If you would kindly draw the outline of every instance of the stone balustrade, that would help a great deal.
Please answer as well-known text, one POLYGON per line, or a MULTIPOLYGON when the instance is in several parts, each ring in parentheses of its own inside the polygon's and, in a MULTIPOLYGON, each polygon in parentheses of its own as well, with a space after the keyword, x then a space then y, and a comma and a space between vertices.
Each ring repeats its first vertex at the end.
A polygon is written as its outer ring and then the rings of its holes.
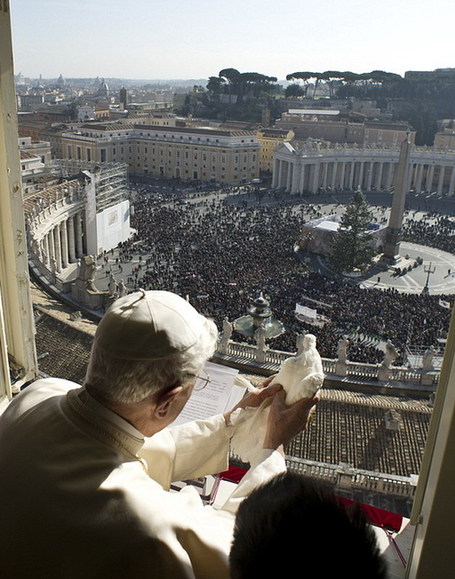
MULTIPOLYGON (((341 362, 336 359, 322 358, 323 369, 327 380, 350 384, 355 383, 362 383, 387 387, 395 386, 401 389, 409 389, 422 388, 431 392, 435 390, 439 379, 439 370, 428 371, 421 369, 415 369, 404 367, 395 367, 385 368, 380 364, 372 364, 349 361, 341 362)), ((220 361, 231 362, 244 366, 250 366, 252 372, 268 375, 278 371, 282 362, 294 354, 269 349, 265 352, 264 359, 259 360, 257 347, 249 344, 239 343, 229 340, 227 345, 221 341, 215 357, 220 361)))
POLYGON ((408 477, 386 474, 353 468, 346 465, 333 465, 304 459, 286 455, 286 462, 288 469, 325 482, 329 484, 345 490, 358 490, 395 496, 413 498, 415 493, 416 486, 415 477, 408 477))

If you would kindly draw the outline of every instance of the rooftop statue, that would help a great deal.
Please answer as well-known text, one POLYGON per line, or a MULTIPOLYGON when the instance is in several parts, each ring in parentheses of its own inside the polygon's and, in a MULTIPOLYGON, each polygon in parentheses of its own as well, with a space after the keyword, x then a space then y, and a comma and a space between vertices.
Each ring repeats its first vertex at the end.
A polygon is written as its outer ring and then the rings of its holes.
POLYGON ((91 255, 83 256, 80 261, 79 274, 79 278, 85 283, 88 290, 94 291, 98 291, 95 285, 96 271, 97 267, 95 258, 91 255))
POLYGON ((229 342, 231 338, 233 330, 233 326, 226 316, 223 321, 223 329, 220 341, 220 345, 219 348, 222 353, 228 353, 229 347, 229 342))
POLYGON ((395 347, 392 342, 388 341, 387 342, 385 346, 385 354, 384 359, 382 363, 382 366, 386 368, 390 368, 392 364, 398 356, 398 353, 395 347))
POLYGON ((422 366, 424 370, 434 370, 434 358, 435 350, 434 346, 430 346, 424 353, 422 359, 422 366))
POLYGON ((341 362, 345 363, 347 360, 347 351, 349 344, 349 340, 345 337, 343 337, 338 343, 337 354, 337 358, 339 362, 341 362))
POLYGON ((113 274, 111 271, 109 278, 108 289, 110 294, 113 295, 114 295, 117 289, 117 284, 113 274))

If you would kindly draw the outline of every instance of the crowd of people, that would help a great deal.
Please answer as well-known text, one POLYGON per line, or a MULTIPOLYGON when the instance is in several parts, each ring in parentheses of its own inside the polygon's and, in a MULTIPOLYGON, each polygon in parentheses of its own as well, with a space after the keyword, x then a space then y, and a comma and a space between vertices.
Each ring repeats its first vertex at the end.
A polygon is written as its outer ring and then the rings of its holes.
MULTIPOLYGON (((311 205, 288 206, 252 205, 246 208, 243 204, 227 205, 224 196, 219 196, 186 204, 159 204, 145 196, 136 204, 132 225, 138 232, 120 247, 119 262, 130 260, 139 253, 139 263, 127 279, 128 289, 166 289, 187 297, 197 309, 214 318, 220 330, 225 316, 231 321, 245 314, 252 301, 262 292, 270 298, 273 315, 284 323, 287 332, 269 341, 270 348, 295 352, 297 336, 304 331, 317 335, 318 349, 323 357, 336 358, 337 346, 342 336, 350 337, 348 359, 361 362, 381 362, 384 352, 370 344, 376 340, 378 344, 391 340, 402 354, 406 345, 439 346, 438 339, 444 337, 449 325, 450 311, 440 306, 440 300, 450 301, 450 296, 401 294, 394 290, 366 289, 345 280, 325 276, 310 270, 294 251, 303 223, 320 212, 311 205), (328 320, 321 327, 299 321, 295 315, 296 303, 314 308, 328 320), (316 306, 306 298, 323 303, 316 306)), ((253 341, 233 331, 233 339, 239 341, 253 341)))
POLYGON ((409 219, 404 223, 402 231, 402 240, 421 244, 455 254, 455 222, 449 217, 437 214, 430 214, 426 219, 409 219))

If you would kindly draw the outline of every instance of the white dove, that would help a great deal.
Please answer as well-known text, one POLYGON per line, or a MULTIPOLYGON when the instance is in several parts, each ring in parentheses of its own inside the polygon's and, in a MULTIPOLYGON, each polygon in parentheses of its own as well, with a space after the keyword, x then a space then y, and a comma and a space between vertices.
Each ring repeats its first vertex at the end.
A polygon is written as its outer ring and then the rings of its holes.
MULTIPOLYGON (((288 358, 282 363, 279 371, 270 384, 279 383, 286 392, 286 404, 290 405, 303 398, 311 398, 322 386, 324 377, 321 358, 316 348, 316 337, 311 334, 306 334, 299 339, 298 351, 295 357, 288 358)), ((270 399, 268 399, 258 408, 248 408, 235 410, 231 417, 231 423, 237 428, 231 440, 231 451, 245 462, 251 462, 258 449, 262 448, 264 437, 266 433, 270 399)), ((255 388, 249 385, 250 390, 255 388)))

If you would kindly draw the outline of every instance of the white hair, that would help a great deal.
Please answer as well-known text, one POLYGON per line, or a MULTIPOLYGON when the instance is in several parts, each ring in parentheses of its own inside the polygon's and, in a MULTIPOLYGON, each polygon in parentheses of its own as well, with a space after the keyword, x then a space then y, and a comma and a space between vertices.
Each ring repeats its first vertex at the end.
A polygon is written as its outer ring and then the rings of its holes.
POLYGON ((88 389, 103 400, 131 404, 140 402, 149 396, 176 385, 180 385, 195 377, 201 370, 206 362, 213 354, 215 350, 218 336, 218 331, 214 322, 210 320, 205 320, 204 330, 198 341, 185 351, 162 358, 149 360, 123 360, 114 357, 94 342, 84 382, 88 389))

